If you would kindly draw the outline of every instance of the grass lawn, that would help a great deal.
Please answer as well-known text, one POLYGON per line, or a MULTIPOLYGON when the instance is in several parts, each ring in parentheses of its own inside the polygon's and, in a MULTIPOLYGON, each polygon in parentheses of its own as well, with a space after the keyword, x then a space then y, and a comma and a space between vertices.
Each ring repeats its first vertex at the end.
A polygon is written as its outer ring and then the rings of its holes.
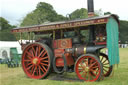
MULTIPOLYGON (((62 81, 50 80, 46 78, 47 79, 41 80, 36 80, 28 78, 24 73, 21 67, 17 68, 9 68, 5 65, 0 65, 0 85, 127 85, 128 83, 128 48, 120 48, 120 63, 117 68, 117 66, 115 66, 114 71, 114 75, 107 78, 104 78, 104 80, 102 80, 99 82, 76 82, 66 81, 62 81)), ((66 74, 66 76, 71 76, 70 74, 66 74)), ((49 77, 51 77, 50 75, 49 77)))

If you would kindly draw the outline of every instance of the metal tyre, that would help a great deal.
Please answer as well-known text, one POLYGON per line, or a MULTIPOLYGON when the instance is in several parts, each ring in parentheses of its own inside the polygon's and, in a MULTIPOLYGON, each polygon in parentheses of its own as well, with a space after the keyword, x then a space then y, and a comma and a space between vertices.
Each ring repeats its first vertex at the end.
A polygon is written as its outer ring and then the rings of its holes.
POLYGON ((103 70, 102 65, 98 57, 94 55, 90 54, 85 54, 87 55, 83 54, 85 55, 80 56, 77 60, 75 64, 75 71, 79 79, 86 81, 93 82, 93 81, 97 81, 101 79, 102 75, 103 71, 102 73, 103 70), (94 75, 91 74, 92 72, 93 74, 94 75))
POLYGON ((104 77, 106 77, 110 76, 111 72, 112 72, 113 66, 110 66, 109 62, 108 57, 106 54, 102 53, 101 52, 99 57, 101 62, 103 66, 103 73, 104 77))
POLYGON ((34 79, 38 79, 45 78, 49 74, 51 69, 52 61, 53 54, 51 50, 46 44, 36 43, 31 43, 33 44, 29 44, 24 50, 22 57, 22 67, 24 71, 27 76, 34 79))

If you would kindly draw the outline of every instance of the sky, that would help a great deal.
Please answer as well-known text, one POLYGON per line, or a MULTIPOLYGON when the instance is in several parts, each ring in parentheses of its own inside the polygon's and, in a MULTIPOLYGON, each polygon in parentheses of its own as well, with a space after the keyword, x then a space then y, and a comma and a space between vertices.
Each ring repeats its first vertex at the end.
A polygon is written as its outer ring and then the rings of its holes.
MULTIPOLYGON (((46 2, 52 5, 56 11, 56 12, 65 16, 70 13, 77 9, 83 8, 87 8, 87 0, 0 0, 0 17, 4 17, 5 19, 9 21, 10 24, 14 25, 18 25, 21 21, 26 15, 27 14, 35 9, 37 4, 40 2, 46 2)), ((128 0, 94 0, 94 9, 97 10, 102 9, 103 12, 108 12, 108 11, 114 14, 117 14, 120 18, 122 20, 128 20, 128 0)))

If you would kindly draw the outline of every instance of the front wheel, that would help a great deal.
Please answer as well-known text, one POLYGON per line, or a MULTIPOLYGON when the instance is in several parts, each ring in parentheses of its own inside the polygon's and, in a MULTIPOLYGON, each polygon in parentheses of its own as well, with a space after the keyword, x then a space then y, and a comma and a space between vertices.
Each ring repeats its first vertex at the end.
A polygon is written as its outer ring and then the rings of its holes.
POLYGON ((80 56, 77 60, 75 64, 75 71, 79 79, 92 82, 95 81, 96 81, 100 80, 102 76, 102 72, 103 70, 102 65, 98 57, 94 55, 90 54, 85 54, 87 55, 83 54, 85 55, 80 56))

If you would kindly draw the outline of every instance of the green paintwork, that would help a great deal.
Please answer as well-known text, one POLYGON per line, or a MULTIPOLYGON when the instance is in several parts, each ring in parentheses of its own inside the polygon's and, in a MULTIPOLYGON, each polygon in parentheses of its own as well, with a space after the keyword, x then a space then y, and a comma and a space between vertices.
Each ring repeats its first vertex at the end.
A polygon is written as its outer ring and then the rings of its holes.
POLYGON ((20 63, 21 57, 20 53, 19 55, 16 48, 10 48, 10 49, 12 56, 13 59, 11 59, 17 63, 20 63))
POLYGON ((106 26, 107 30, 107 41, 108 55, 110 63, 110 65, 117 64, 119 64, 119 49, 118 42, 119 39, 118 35, 119 37, 118 26, 119 28, 117 21, 112 17, 110 17, 106 26))

